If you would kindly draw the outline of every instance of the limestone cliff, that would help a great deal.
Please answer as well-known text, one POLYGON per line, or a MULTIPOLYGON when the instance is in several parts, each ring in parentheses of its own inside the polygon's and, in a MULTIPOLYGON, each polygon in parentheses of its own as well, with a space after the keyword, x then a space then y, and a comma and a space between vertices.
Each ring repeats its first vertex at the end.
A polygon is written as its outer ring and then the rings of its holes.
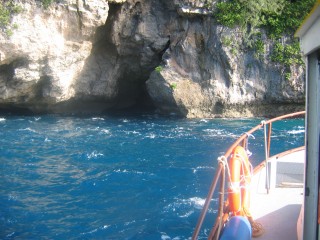
POLYGON ((217 25, 214 19, 199 2, 183 0, 115 0, 111 1, 99 0, 64 0, 53 3, 47 9, 42 7, 38 1, 31 0, 17 1, 23 11, 12 15, 11 25, 17 26, 9 37, 2 28, 0 35, 0 108, 4 109, 23 108, 33 112, 74 113, 99 112, 130 107, 136 104, 153 105, 164 113, 173 113, 188 117, 228 117, 277 114, 303 108, 304 98, 304 80, 302 68, 292 68, 292 78, 286 79, 281 75, 281 68, 265 59, 255 59, 253 51, 239 51, 235 53, 231 47, 223 44, 223 39, 227 36, 235 42, 240 41, 236 31, 217 25))

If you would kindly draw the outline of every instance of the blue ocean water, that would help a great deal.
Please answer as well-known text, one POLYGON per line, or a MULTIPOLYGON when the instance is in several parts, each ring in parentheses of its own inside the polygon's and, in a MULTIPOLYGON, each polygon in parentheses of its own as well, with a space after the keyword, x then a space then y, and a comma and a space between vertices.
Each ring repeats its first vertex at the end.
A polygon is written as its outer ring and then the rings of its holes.
MULTIPOLYGON (((241 135, 259 123, 262 119, 239 119, 235 120, 221 119, 202 119, 192 120, 160 117, 156 115, 117 117, 100 116, 94 117, 69 117, 50 115, 42 116, 0 116, 0 239, 159 239, 163 240, 174 239, 187 239, 191 237, 199 216, 217 164, 216 159, 241 135)), ((279 151, 304 144, 304 119, 292 119, 272 126, 278 136, 272 138, 273 151, 279 151)), ((264 146, 253 142, 263 138, 263 131, 259 131, 249 142, 249 150, 253 152, 252 161, 254 165, 264 158, 264 146)), ((213 199, 200 239, 206 238, 213 223, 217 200, 213 199)))

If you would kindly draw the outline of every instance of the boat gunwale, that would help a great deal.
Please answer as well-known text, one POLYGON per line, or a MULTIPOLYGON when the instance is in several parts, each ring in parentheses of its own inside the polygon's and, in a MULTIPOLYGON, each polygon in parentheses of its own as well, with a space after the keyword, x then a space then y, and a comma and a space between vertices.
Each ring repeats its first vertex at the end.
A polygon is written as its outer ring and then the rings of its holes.
MULTIPOLYGON (((246 139, 255 132, 265 126, 269 124, 269 127, 274 122, 281 120, 294 118, 304 114, 305 117, 306 111, 300 111, 298 112, 292 113, 279 116, 271 119, 265 120, 242 135, 228 148, 224 155, 217 159, 219 163, 210 186, 203 208, 192 236, 192 240, 196 240, 197 239, 204 220, 206 215, 209 208, 210 203, 217 184, 220 178, 222 170, 224 169, 224 164, 221 160, 223 157, 226 161, 232 153, 235 147, 241 144, 245 147, 246 143, 246 139)), ((288 150, 284 152, 279 153, 271 157, 279 157, 302 149, 306 146, 302 146, 297 148, 288 150)), ((266 159, 262 161, 259 165, 254 168, 254 174, 258 172, 262 167, 266 166, 266 163, 270 157, 266 155, 266 159)), ((213 226, 209 237, 214 234, 214 230, 215 226, 213 226)), ((270 139, 271 135, 271 128, 269 128, 268 138, 270 139)), ((270 147, 270 142, 266 143, 264 144, 268 144, 267 148, 270 147)), ((269 151, 269 149, 266 150, 269 151)))
MULTIPOLYGON (((301 146, 299 147, 282 152, 269 157, 269 159, 268 160, 273 159, 275 161, 277 159, 286 155, 288 155, 295 152, 301 151, 305 149, 305 146, 301 146)), ((254 176, 256 174, 263 169, 266 165, 267 160, 263 160, 263 161, 254 168, 253 172, 254 176)))

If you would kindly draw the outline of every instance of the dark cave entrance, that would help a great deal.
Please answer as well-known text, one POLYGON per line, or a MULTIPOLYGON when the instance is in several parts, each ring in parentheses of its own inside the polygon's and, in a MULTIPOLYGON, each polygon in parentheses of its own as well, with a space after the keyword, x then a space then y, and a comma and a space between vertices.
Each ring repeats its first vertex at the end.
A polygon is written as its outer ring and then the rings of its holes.
POLYGON ((147 114, 153 114, 158 111, 152 100, 147 90, 145 82, 141 84, 137 84, 133 87, 127 86, 125 88, 121 87, 121 92, 119 95, 115 105, 109 109, 107 109, 104 113, 108 114, 117 115, 135 115, 137 116, 147 114))

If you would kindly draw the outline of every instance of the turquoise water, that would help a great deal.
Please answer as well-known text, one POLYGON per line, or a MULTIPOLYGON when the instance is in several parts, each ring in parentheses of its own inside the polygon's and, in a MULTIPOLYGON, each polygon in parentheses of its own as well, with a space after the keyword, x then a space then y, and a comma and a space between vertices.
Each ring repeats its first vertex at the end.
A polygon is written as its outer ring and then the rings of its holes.
MULTIPOLYGON (((191 237, 216 168, 217 157, 223 154, 236 138, 260 122, 262 119, 216 120, 201 119, 190 120, 171 118, 163 118, 156 115, 146 115, 138 117, 67 117, 49 116, 0 116, 0 239, 159 239, 163 240, 174 239, 187 239, 191 237)), ((272 138, 272 145, 276 151, 302 145, 304 136, 304 121, 299 119, 285 121, 273 127, 279 137, 272 138)), ((210 213, 201 232, 200 239, 206 237, 214 220, 216 199, 214 199, 210 208, 210 213)), ((253 153, 252 160, 255 164, 264 157, 263 144, 255 144, 251 138, 249 148, 253 153)), ((262 139, 263 131, 253 135, 257 140, 262 139)))

